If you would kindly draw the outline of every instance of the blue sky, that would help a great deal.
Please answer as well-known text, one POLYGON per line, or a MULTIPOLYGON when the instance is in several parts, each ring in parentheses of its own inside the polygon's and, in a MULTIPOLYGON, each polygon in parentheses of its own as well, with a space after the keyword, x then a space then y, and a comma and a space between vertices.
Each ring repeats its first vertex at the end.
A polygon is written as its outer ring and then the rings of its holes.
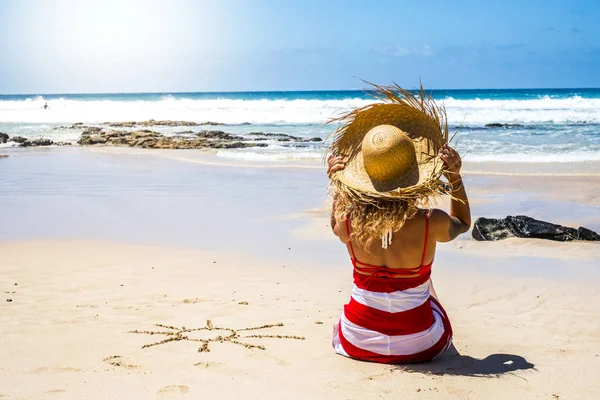
POLYGON ((364 86, 358 78, 385 84, 394 81, 409 88, 418 85, 419 78, 430 88, 600 87, 600 1, 527 1, 373 1, 177 0, 86 0, 0 0, 0 93, 146 92, 352 89, 364 86))

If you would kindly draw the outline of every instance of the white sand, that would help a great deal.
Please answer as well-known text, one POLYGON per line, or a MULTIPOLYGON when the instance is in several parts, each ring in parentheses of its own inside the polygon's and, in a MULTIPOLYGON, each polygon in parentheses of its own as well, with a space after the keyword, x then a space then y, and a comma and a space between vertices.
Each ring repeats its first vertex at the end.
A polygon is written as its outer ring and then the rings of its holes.
MULTIPOLYGON (((600 295, 595 282, 502 276, 502 271, 483 271, 466 274, 444 269, 434 273, 435 286, 450 316, 455 330, 455 346, 461 355, 450 355, 439 362, 402 368, 354 361, 334 354, 330 344, 332 326, 349 296, 350 268, 320 267, 292 263, 285 267, 251 255, 123 245, 98 242, 61 242, 33 241, 0 244, 3 266, 0 275, 2 296, 13 301, 0 304, 0 396, 4 399, 43 399, 53 397, 68 399, 143 399, 159 397, 232 399, 237 398, 293 399, 424 398, 488 399, 507 398, 597 398, 600 367, 600 295), (210 352, 197 352, 202 342, 177 341, 143 349, 142 345, 157 342, 168 336, 128 333, 133 330, 170 331, 153 324, 193 328, 204 327, 208 318, 215 326, 239 329, 283 322, 283 327, 238 332, 241 342, 266 346, 266 350, 247 348, 228 342, 210 342, 210 352), (297 335, 306 339, 242 338, 250 334, 297 335)), ((576 263, 582 252, 594 251, 586 244, 557 244, 527 250, 561 258, 569 251, 576 263)), ((228 332, 204 331, 187 333, 191 338, 213 338, 228 332)), ((527 269, 527 257, 511 255, 504 258, 527 269)), ((489 254, 504 248, 502 243, 487 243, 483 252, 489 254)))
MULTIPOLYGON (((562 243, 516 239, 493 243, 472 242, 467 235, 438 248, 433 275, 435 287, 453 323, 456 352, 432 363, 400 367, 359 362, 335 355, 330 344, 332 328, 351 290, 351 267, 344 249, 329 232, 323 170, 314 167, 259 170, 258 166, 216 166, 168 157, 74 149, 57 149, 45 151, 15 151, 1 163, 0 182, 0 399, 147 399, 151 398, 264 399, 600 399, 597 378, 600 374, 600 246, 596 243, 562 243), (205 328, 208 319, 214 326, 235 329, 240 342, 266 347, 246 348, 229 340, 208 343, 210 352, 197 352, 203 343, 183 339, 145 348, 141 347, 175 335, 130 334, 132 330, 174 332, 154 324, 193 328, 205 328), (244 338, 250 334, 296 336, 306 338, 244 338), (250 331, 241 329, 279 323, 284 325, 250 331)), ((600 229, 599 177, 484 174, 474 172, 466 177, 475 217, 521 213, 600 229)), ((194 340, 231 335, 232 331, 205 330, 181 333, 194 340)), ((176 152, 174 157, 195 158, 192 153, 176 152)))

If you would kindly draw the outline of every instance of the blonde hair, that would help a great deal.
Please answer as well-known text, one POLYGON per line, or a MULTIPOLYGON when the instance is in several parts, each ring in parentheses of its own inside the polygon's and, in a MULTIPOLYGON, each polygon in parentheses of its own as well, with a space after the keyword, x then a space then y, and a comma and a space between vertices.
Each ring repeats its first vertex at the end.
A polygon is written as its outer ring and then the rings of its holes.
POLYGON ((419 202, 413 199, 391 198, 370 198, 366 202, 364 197, 356 198, 346 188, 340 191, 336 180, 330 182, 330 193, 333 199, 333 216, 338 222, 349 218, 350 228, 350 237, 353 243, 362 248, 368 250, 373 242, 380 239, 389 232, 397 232, 409 220, 415 217, 421 206, 426 206, 428 202, 426 198, 419 202))

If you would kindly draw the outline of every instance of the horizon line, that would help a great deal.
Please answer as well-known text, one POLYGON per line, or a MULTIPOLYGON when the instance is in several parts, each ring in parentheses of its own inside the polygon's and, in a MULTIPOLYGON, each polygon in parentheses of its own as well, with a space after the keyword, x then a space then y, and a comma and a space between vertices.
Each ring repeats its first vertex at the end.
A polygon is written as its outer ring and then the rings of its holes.
MULTIPOLYGON (((36 93, 0 93, 0 96, 46 96, 69 95, 104 95, 127 94, 138 94, 142 95, 146 94, 195 94, 199 93, 214 94, 233 94, 256 93, 286 93, 290 92, 299 93, 332 92, 365 92, 376 91, 376 89, 307 89, 303 90, 252 90, 230 91, 153 91, 113 92, 86 92, 36 93)), ((426 88, 425 91, 490 91, 513 90, 600 90, 600 87, 514 87, 512 88, 426 88)), ((419 91, 418 87, 413 89, 406 89, 410 91, 419 91)))

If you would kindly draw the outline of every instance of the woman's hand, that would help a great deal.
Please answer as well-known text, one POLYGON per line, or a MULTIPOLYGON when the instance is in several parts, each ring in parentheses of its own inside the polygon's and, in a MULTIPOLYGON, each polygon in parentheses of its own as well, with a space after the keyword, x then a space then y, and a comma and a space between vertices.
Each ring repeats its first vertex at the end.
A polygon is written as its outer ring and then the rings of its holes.
POLYGON ((328 164, 327 174, 330 179, 331 179, 334 173, 339 171, 345 168, 345 160, 340 156, 338 156, 330 155, 327 160, 328 164))
POLYGON ((444 174, 450 183, 459 176, 462 165, 461 157, 458 152, 447 144, 444 144, 440 150, 438 154, 440 158, 444 161, 446 167, 444 174))

